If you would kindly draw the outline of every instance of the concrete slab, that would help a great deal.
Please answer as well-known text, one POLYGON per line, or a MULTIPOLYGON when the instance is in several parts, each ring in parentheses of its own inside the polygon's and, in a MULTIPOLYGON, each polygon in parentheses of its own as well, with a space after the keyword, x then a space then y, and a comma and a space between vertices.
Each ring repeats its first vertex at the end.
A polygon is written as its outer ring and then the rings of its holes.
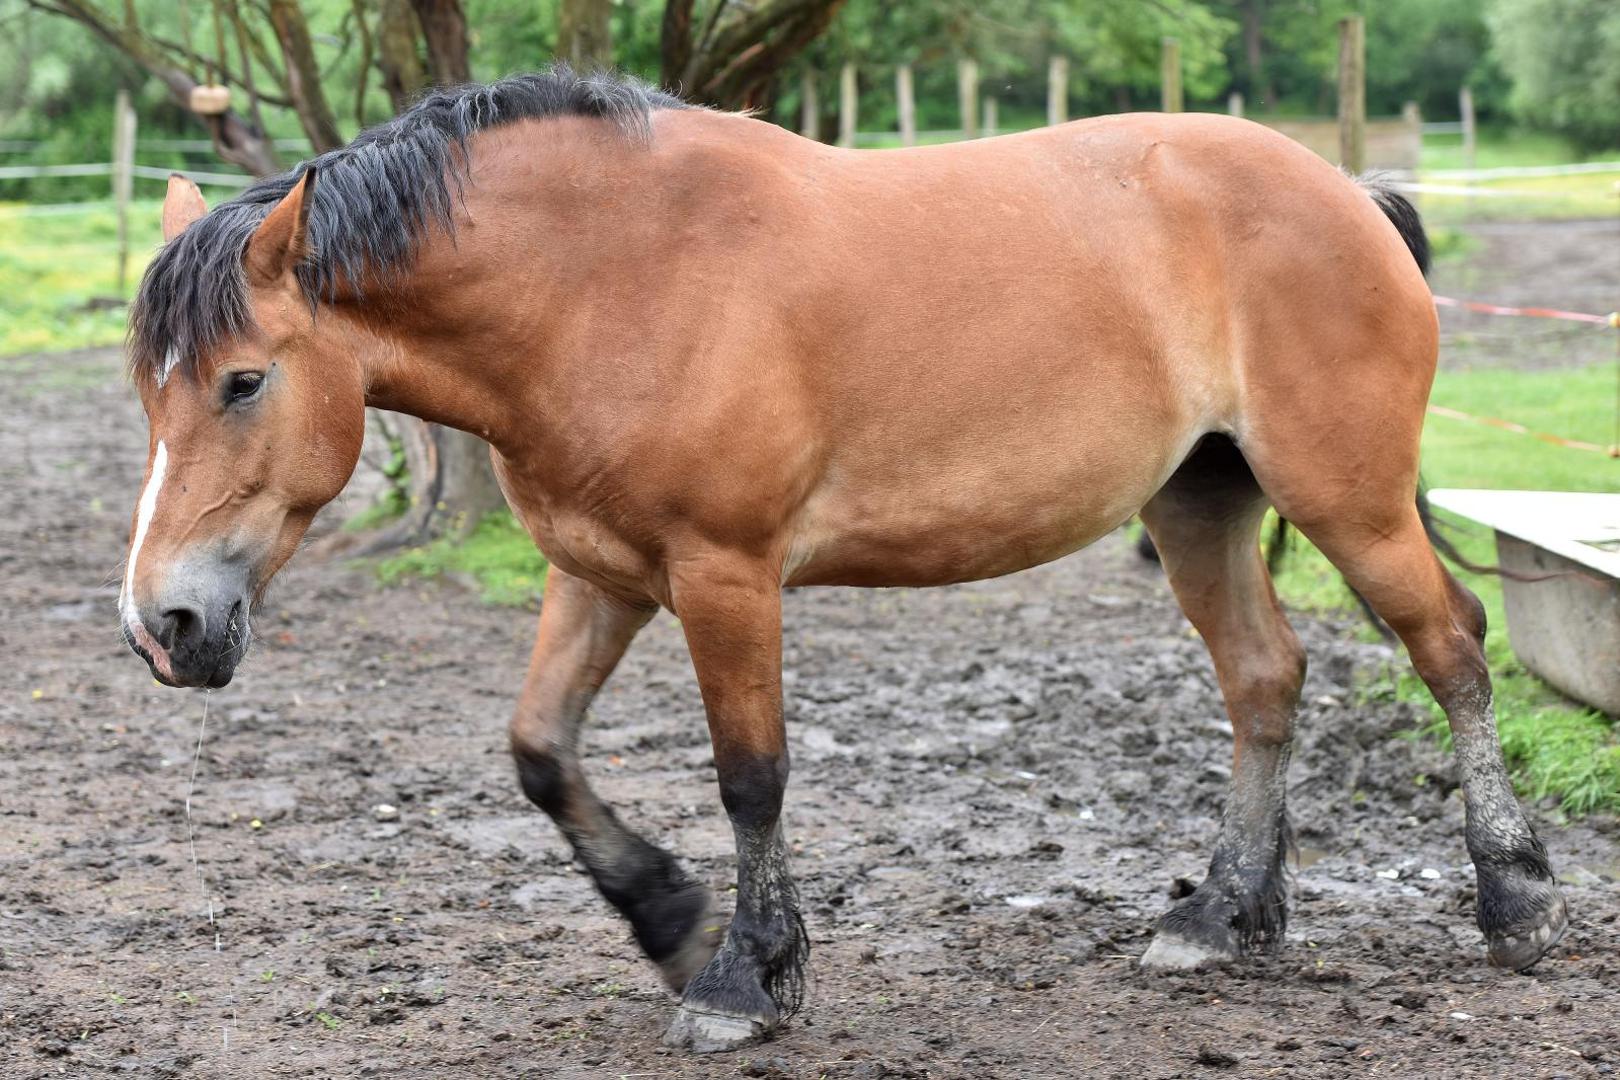
POLYGON ((1506 570, 1543 580, 1519 581, 1503 577, 1504 599, 1511 647, 1524 665, 1563 693, 1609 714, 1620 716, 1620 494, 1565 492, 1435 489, 1428 494, 1433 505, 1494 529, 1499 563, 1506 570))

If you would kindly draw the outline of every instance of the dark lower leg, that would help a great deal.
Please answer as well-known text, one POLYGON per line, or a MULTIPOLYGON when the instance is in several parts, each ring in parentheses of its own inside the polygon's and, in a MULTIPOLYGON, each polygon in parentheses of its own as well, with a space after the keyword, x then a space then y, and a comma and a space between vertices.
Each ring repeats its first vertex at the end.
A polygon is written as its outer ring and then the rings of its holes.
POLYGON ((1426 649, 1421 658, 1414 652, 1414 663, 1435 676, 1430 686, 1448 717, 1466 803, 1466 846, 1475 865, 1478 887, 1478 922, 1486 937, 1492 963, 1516 969, 1531 966, 1563 933, 1567 916, 1564 901, 1555 884, 1545 848, 1522 813, 1503 759, 1494 714, 1490 681, 1482 647, 1485 627, 1483 608, 1477 599, 1447 575, 1447 587, 1463 633, 1449 635, 1449 649, 1426 649))
POLYGON ((1144 510, 1179 602, 1210 650, 1235 736, 1233 779, 1207 876, 1194 892, 1162 917, 1153 943, 1141 961, 1145 967, 1182 969, 1213 959, 1234 958, 1255 947, 1271 948, 1280 943, 1286 922, 1289 885, 1285 862, 1291 843, 1285 808, 1286 776, 1290 753, 1293 717, 1304 675, 1304 652, 1276 601, 1256 540, 1266 504, 1239 460, 1224 460, 1218 452, 1192 459, 1175 481, 1144 510))
POLYGON ((553 819, 606 899, 628 919, 638 942, 672 988, 679 991, 712 955, 720 936, 711 918, 708 891, 687 876, 674 857, 628 829, 589 787, 578 762, 578 736, 589 705, 639 629, 649 620, 651 608, 629 606, 554 568, 548 574, 546 597, 528 676, 511 728, 512 750, 524 793, 553 819))
POLYGON ((601 893, 630 923, 634 936, 645 954, 657 965, 670 988, 680 992, 711 957, 719 941, 719 927, 711 916, 711 902, 707 889, 689 877, 674 856, 626 828, 590 788, 572 755, 540 754, 514 750, 520 782, 526 795, 553 818, 601 893))
POLYGON ((1414 666, 1447 715, 1465 797, 1467 817, 1465 838, 1478 878, 1478 919, 1494 964, 1520 970, 1534 963, 1563 934, 1568 914, 1549 867, 1546 851, 1520 809, 1504 764, 1494 718, 1489 672, 1483 649, 1485 622, 1483 605, 1445 570, 1431 550, 1415 508, 1403 508, 1403 517, 1373 536, 1350 525, 1306 530, 1405 643, 1414 666))
POLYGON ((781 704, 780 576, 769 567, 710 554, 692 574, 672 573, 675 608, 682 622, 704 697, 722 800, 735 834, 738 861, 736 910, 724 943, 706 967, 691 979, 665 1041, 701 1051, 731 1049, 765 1037, 800 1005, 808 946, 781 828, 781 812, 789 767, 781 704))
POLYGON ((802 1004, 803 968, 808 956, 808 941, 800 914, 797 889, 790 875, 779 813, 787 774, 786 752, 778 758, 720 765, 722 798, 733 826, 738 855, 736 910, 724 943, 707 967, 691 980, 682 1001, 688 1008, 765 1019, 767 1029, 802 1004))
POLYGON ((1234 772, 1234 779, 1207 876, 1194 892, 1161 917, 1151 955, 1143 958, 1148 966, 1176 967, 1193 966, 1207 959, 1235 958, 1251 950, 1278 948, 1286 928, 1289 881, 1285 862, 1292 844, 1284 803, 1289 747, 1284 746, 1248 747, 1234 772))

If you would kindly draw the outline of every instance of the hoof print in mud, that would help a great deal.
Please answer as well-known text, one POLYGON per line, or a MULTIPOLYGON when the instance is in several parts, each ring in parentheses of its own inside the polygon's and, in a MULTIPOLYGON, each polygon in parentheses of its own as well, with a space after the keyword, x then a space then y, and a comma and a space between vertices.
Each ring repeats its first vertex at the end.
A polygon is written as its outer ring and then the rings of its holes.
POLYGON ((1162 931, 1157 934, 1139 961, 1140 969, 1153 972, 1183 972, 1230 962, 1237 959, 1236 955, 1209 947, 1162 931))
POLYGON ((734 1013, 703 1011, 681 1006, 663 1039, 664 1045, 700 1053, 712 1053, 738 1049, 764 1041, 772 1035, 775 1025, 766 1018, 734 1013))

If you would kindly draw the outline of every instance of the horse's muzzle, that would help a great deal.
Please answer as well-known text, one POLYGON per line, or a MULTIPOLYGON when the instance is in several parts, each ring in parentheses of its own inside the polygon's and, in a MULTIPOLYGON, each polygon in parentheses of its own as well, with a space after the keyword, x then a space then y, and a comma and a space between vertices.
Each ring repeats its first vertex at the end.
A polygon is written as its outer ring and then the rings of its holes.
POLYGON ((247 650, 251 637, 248 618, 250 602, 244 575, 223 569, 219 572, 188 578, 166 595, 142 607, 122 626, 125 643, 148 664, 154 678, 166 686, 219 688, 228 684, 247 650))

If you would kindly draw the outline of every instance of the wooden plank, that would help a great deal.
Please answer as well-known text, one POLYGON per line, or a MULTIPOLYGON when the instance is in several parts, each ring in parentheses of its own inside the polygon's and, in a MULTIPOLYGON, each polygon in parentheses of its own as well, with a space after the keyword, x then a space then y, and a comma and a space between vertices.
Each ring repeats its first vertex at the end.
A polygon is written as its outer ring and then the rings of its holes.
POLYGON ((1339 22, 1339 86, 1338 103, 1340 151, 1339 163, 1350 172, 1358 174, 1366 169, 1365 19, 1359 15, 1349 15, 1339 22))
POLYGON ((801 75, 801 135, 807 138, 820 141, 820 115, 817 77, 814 69, 807 67, 801 75))
POLYGON ((1049 58, 1048 79, 1047 124, 1056 125, 1066 122, 1068 117, 1069 71, 1069 59, 1065 56, 1055 55, 1049 58))
POLYGON ((980 125, 978 116, 979 96, 979 74, 977 61, 971 58, 963 58, 958 61, 958 76, 959 106, 964 139, 978 138, 980 125))
POLYGON ((1172 37, 1165 37, 1161 44, 1161 103, 1162 111, 1176 113, 1184 110, 1181 57, 1179 41, 1172 37))
POLYGON ((896 70, 896 88, 900 142, 902 146, 916 146, 917 137, 913 70, 909 63, 899 64, 896 70))
POLYGON ((856 145, 857 124, 858 90, 856 66, 851 62, 846 62, 842 67, 840 75, 840 108, 839 117, 840 123, 839 146, 852 147, 856 145))

